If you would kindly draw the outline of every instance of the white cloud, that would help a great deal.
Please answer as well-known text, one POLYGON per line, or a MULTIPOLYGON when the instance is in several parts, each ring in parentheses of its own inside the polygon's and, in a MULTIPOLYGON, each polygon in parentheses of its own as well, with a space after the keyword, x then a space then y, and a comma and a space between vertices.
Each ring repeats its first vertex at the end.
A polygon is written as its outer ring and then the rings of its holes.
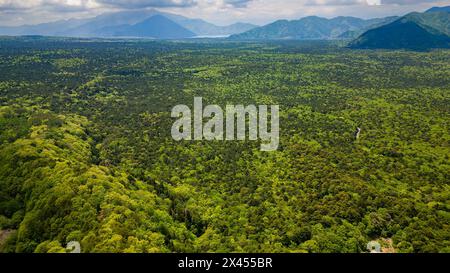
POLYGON ((305 16, 312 15, 331 17, 342 15, 346 16, 369 17, 379 17, 404 14, 413 11, 422 11, 436 5, 440 6, 449 5, 449 0, 0 0, 0 25, 8 25, 29 24, 71 18, 82 18, 91 17, 106 12, 131 9, 154 8, 187 16, 193 18, 201 18, 219 24, 228 24, 238 21, 251 22, 259 24, 264 24, 279 19, 297 19, 305 16))
POLYGON ((381 0, 367 0, 367 4, 370 5, 381 5, 381 0))
POLYGON ((78 11, 86 9, 98 7, 97 1, 93 0, 0 0, 0 11, 5 10, 20 10, 39 9, 43 9, 59 11, 71 10, 73 11, 78 10, 78 11))
POLYGON ((304 1, 306 5, 310 5, 315 6, 313 5, 324 6, 339 6, 358 5, 365 4, 367 3, 366 0, 308 0, 304 1))
POLYGON ((248 4, 254 0, 224 0, 224 4, 227 5, 229 5, 233 7, 239 7, 237 8, 247 7, 248 4))
MULTIPOLYGON (((437 1, 429 0, 381 0, 381 3, 384 4, 389 4, 406 5, 420 4, 424 3, 435 2, 437 1)), ((448 4, 450 4, 449 2, 448 4)))
POLYGON ((197 1, 193 0, 95 0, 100 4, 119 7, 129 9, 143 8, 154 7, 187 7, 195 5, 197 1))

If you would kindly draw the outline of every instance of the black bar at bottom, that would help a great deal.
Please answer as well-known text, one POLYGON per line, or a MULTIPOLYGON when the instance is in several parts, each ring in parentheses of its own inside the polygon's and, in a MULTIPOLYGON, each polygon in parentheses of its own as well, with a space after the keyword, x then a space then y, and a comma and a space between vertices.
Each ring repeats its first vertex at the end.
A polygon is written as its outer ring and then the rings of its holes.
POLYGON ((60 271, 86 272, 86 268, 95 269, 103 272, 110 270, 121 272, 157 272, 161 271, 174 272, 287 272, 291 271, 298 272, 335 271, 383 272, 393 266, 401 268, 403 272, 409 269, 427 268, 430 273, 430 266, 437 266, 441 263, 445 266, 448 255, 436 254, 0 254, 0 264, 6 268, 7 263, 18 272, 22 272, 23 267, 30 267, 35 271, 48 271, 55 267, 60 271))

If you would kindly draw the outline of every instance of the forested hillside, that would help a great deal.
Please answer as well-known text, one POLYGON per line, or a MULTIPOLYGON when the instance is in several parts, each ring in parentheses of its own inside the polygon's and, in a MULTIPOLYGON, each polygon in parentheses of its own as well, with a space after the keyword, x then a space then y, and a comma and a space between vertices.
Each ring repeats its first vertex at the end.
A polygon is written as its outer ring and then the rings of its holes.
POLYGON ((346 35, 353 37, 354 33, 358 33, 360 34, 371 28, 392 22, 396 17, 376 18, 367 20, 354 17, 347 17, 341 16, 330 19, 314 16, 309 16, 296 20, 278 20, 267 25, 251 29, 245 32, 232 35, 230 38, 236 40, 276 40, 283 39, 304 40, 327 39, 334 39, 347 38, 346 35))
POLYGON ((450 111, 450 51, 413 52, 397 51, 352 51, 327 42, 293 42, 251 43, 199 41, 195 42, 155 42, 25 38, 0 38, 0 206, 0 247, 2 252, 64 252, 68 241, 80 241, 82 252, 365 252, 369 240, 391 241, 396 252, 450 252, 450 111), (202 96, 205 104, 280 104, 280 149, 274 152, 261 152, 256 141, 173 141, 170 134, 172 107, 178 104, 192 105, 194 96, 202 96), (354 138, 357 128, 362 129, 358 138, 354 138))
POLYGON ((369 30, 350 43, 350 47, 355 48, 378 49, 402 49, 425 50, 436 48, 450 48, 450 13, 446 12, 426 12, 424 13, 411 13, 388 24, 377 27, 369 30))

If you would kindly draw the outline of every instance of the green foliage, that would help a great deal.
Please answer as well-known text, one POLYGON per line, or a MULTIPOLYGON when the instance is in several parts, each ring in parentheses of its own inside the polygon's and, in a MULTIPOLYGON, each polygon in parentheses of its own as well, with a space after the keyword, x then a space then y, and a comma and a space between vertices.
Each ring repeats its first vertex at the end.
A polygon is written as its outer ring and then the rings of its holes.
POLYGON ((83 252, 364 252, 368 241, 379 238, 392 238, 394 248, 400 252, 448 252, 450 243, 449 130, 450 51, 434 51, 425 53, 384 51, 355 52, 329 45, 317 49, 317 43, 271 42, 265 44, 225 42, 106 42, 66 40, 19 41, 0 39, 0 121, 0 230, 14 230, 1 245, 4 252, 66 252, 65 247, 69 241, 79 241, 83 252), (205 104, 279 104, 281 129, 280 150, 270 153, 259 151, 259 143, 246 141, 228 142, 215 141, 175 142, 170 135, 170 109, 177 104, 192 104, 194 96, 202 96, 205 104), (354 137, 357 126, 362 129, 359 140, 354 137))

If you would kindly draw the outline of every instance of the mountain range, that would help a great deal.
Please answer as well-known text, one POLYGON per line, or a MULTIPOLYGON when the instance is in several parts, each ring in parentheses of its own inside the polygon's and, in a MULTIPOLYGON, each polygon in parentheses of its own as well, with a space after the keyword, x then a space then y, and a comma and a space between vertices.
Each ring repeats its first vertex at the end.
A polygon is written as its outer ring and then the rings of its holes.
POLYGON ((350 40, 349 48, 373 49, 380 48, 391 49, 413 49, 450 48, 450 6, 445 7, 434 7, 422 13, 414 12, 401 17, 391 17, 368 19, 341 16, 329 19, 315 16, 310 16, 295 20, 281 20, 259 27, 255 25, 244 23, 237 23, 226 26, 218 26, 200 19, 192 19, 179 15, 163 12, 153 9, 149 10, 127 11, 103 14, 93 18, 83 19, 73 19, 35 25, 28 25, 16 27, 0 27, 0 35, 33 35, 79 37, 140 37, 160 39, 180 39, 198 37, 228 36, 234 40, 278 40, 283 39, 302 40, 337 39, 350 40))
POLYGON ((199 36, 226 36, 247 31, 258 26, 245 23, 237 23, 226 26, 218 26, 205 21, 201 19, 193 19, 178 15, 159 11, 155 9, 148 10, 126 11, 102 14, 93 18, 83 19, 71 19, 35 25, 26 25, 14 27, 0 27, 0 35, 32 35, 55 36, 78 37, 111 37, 124 35, 126 37, 148 37, 160 39, 175 38, 187 38, 199 36), (137 29, 141 27, 149 28, 144 31, 137 29), (165 33, 159 30, 164 29, 165 33), (153 17, 157 17, 150 20, 148 20, 153 17), (129 30, 133 32, 126 33, 129 30))
POLYGON ((233 35, 229 38, 241 40, 256 40, 279 39, 314 40, 323 39, 352 38, 370 27, 384 24, 397 19, 397 17, 393 17, 370 19, 366 20, 353 17, 343 17, 343 16, 330 19, 314 16, 310 16, 295 20, 290 21, 286 20, 279 20, 267 25, 253 29, 243 33, 233 35))
POLYGON ((352 40, 349 44, 349 48, 372 49, 406 49, 421 50, 435 48, 450 48, 450 7, 434 7, 422 13, 414 12, 401 17, 391 17, 371 19, 366 20, 353 17, 338 17, 330 19, 312 16, 290 21, 286 20, 279 20, 267 25, 255 28, 239 34, 231 35, 230 39, 241 40, 278 40, 282 39, 303 40, 334 39, 339 39, 352 40))

